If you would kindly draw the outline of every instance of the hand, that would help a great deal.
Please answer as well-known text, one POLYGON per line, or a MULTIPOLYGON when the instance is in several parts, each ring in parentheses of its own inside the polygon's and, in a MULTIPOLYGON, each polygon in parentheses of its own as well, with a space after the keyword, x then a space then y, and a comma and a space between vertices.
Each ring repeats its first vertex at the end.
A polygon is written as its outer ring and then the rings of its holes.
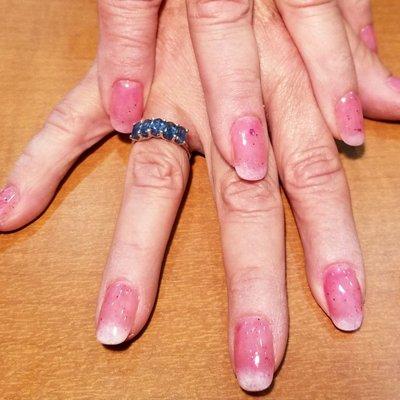
MULTIPOLYGON (((350 330, 358 328, 361 323, 364 282, 362 259, 352 217, 348 189, 333 139, 318 110, 303 65, 289 38, 281 40, 284 27, 281 20, 266 7, 259 8, 255 25, 261 57, 263 94, 265 98, 275 155, 269 156, 269 177, 257 182, 242 181, 224 160, 214 144, 208 125, 203 96, 185 21, 180 8, 171 1, 162 12, 157 47, 157 62, 155 78, 146 107, 145 116, 164 116, 189 128, 191 148, 206 155, 220 221, 229 296, 229 346, 233 364, 240 384, 246 390, 261 390, 269 385, 274 371, 282 360, 286 344, 288 324, 285 286, 283 213, 278 184, 277 170, 292 206, 301 235, 307 262, 307 274, 311 289, 318 303, 340 329, 350 330)), ((129 162, 124 197, 99 297, 97 337, 104 343, 119 343, 136 335, 143 327, 154 303, 161 263, 174 218, 187 181, 189 166, 184 150, 173 144, 155 140, 134 144, 129 162), (118 317, 123 310, 125 319, 118 317)), ((101 104, 95 65, 84 80, 57 106, 42 130, 30 143, 17 163, 2 194, 1 215, 1 230, 13 230, 29 222, 43 211, 51 199, 60 181, 79 154, 105 136, 112 126, 101 104)))
MULTIPOLYGON (((400 79, 392 76, 380 61, 376 53, 376 44, 369 1, 329 0, 325 1, 275 0, 287 27, 306 65, 319 106, 334 137, 352 145, 361 145, 364 140, 362 108, 367 116, 372 118, 397 120, 400 116, 400 79)), ((228 1, 220 0, 187 0, 187 8, 192 39, 204 90, 209 119, 214 140, 225 160, 234 167, 241 178, 251 180, 263 178, 267 172, 267 144, 264 139, 267 129, 264 113, 258 54, 253 27, 253 0, 228 1), (259 132, 257 144, 251 148, 243 146, 240 133, 244 122, 259 132)), ((121 132, 128 133, 133 123, 140 119, 143 109, 143 99, 147 98, 154 68, 154 53, 159 9, 161 0, 137 1, 113 0, 99 0, 100 30, 101 34, 98 56, 100 90, 105 108, 110 116, 113 128, 121 132)), ((255 0, 255 9, 265 8, 265 14, 273 15, 278 13, 272 0, 255 0)), ((281 31, 281 40, 287 40, 287 32, 281 31)))

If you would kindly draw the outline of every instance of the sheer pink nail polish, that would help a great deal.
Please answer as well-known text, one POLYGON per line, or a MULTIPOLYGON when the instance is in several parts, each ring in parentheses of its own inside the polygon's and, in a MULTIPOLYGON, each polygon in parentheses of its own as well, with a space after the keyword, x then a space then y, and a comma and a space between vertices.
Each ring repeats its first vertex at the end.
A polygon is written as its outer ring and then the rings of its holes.
POLYGON ((388 78, 387 83, 392 89, 398 92, 400 92, 400 78, 398 77, 392 76, 388 78))
POLYGON ((13 186, 7 186, 2 190, 0 192, 0 223, 9 213, 15 206, 18 200, 18 194, 17 189, 13 186))
POLYGON ((342 140, 347 144, 353 146, 358 146, 364 143, 364 138, 363 115, 361 102, 357 94, 353 92, 349 92, 339 100, 336 106, 336 117, 338 128, 340 132, 342 140))
POLYGON ((324 291, 328 306, 330 316, 334 324, 340 329, 346 331, 352 331, 358 329, 361 325, 363 318, 363 303, 361 290, 354 270, 346 264, 338 264, 330 267, 325 271, 324 280, 324 291))
POLYGON ((273 339, 268 322, 258 317, 246 317, 239 321, 235 327, 234 348, 234 357, 235 371, 239 384, 244 390, 251 391, 259 391, 264 390, 269 387, 272 381, 274 372, 274 360, 273 339))
POLYGON ((267 148, 264 129, 258 118, 254 117, 243 117, 235 121, 231 129, 231 138, 234 156, 234 166, 237 173, 242 179, 249 180, 259 180, 264 178, 267 172, 267 148))
POLYGON ((107 288, 99 316, 96 335, 99 342, 108 345, 115 345, 124 342, 127 338, 131 331, 138 307, 138 297, 136 292, 128 282, 122 281, 116 281, 107 288))
POLYGON ((120 80, 115 82, 112 88, 110 107, 110 118, 113 128, 118 131, 124 133, 130 133, 134 124, 141 118, 143 111, 143 89, 141 84, 137 82, 126 80, 120 80))
POLYGON ((360 34, 361 39, 367 47, 371 50, 375 52, 377 52, 377 42, 375 32, 373 27, 372 24, 370 24, 361 29, 360 34))

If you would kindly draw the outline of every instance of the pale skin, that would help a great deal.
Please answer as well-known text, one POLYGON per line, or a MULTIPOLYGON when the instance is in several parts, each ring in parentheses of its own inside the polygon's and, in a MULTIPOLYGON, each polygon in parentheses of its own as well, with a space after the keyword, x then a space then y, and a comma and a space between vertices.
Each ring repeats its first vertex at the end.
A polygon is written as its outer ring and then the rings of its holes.
MULTIPOLYGON (((305 67, 280 18, 272 9, 272 5, 257 4, 254 28, 260 63, 260 95, 268 114, 259 117, 268 122, 271 141, 267 177, 253 182, 242 180, 220 152, 212 137, 206 108, 207 100, 204 95, 185 15, 179 2, 169 0, 160 16, 154 79, 147 97, 144 117, 162 117, 189 128, 191 149, 205 155, 220 222, 229 300, 229 348, 234 368, 241 386, 247 390, 263 390, 272 380, 241 374, 235 351, 235 334, 238 323, 249 317, 266 321, 271 332, 273 352, 272 368, 276 370, 283 359, 288 333, 288 319, 285 282, 284 223, 282 203, 279 188, 281 183, 290 201, 303 244, 308 282, 316 301, 339 328, 347 330, 358 329, 362 318, 350 327, 334 317, 324 285, 326 273, 332 266, 345 265, 352 270, 359 286, 362 303, 366 291, 362 257, 352 214, 349 191, 334 140, 315 99, 305 67)), ((133 145, 127 168, 125 188, 113 241, 100 289, 96 319, 98 323, 107 288, 115 282, 127 282, 137 296, 135 314, 124 341, 133 338, 144 326, 154 305, 162 259, 175 217, 188 180, 189 166, 187 154, 178 146, 161 140, 153 139, 133 145)), ((40 132, 30 142, 9 176, 7 184, 16 190, 16 200, 0 220, 2 232, 16 229, 35 219, 50 202, 61 180, 79 155, 109 133, 113 126, 101 100, 101 90, 98 84, 98 61, 84 78, 55 109, 40 132)), ((374 97, 365 96, 365 108, 371 116, 393 118, 398 107, 382 90, 374 92, 374 97)), ((360 46, 355 56, 366 72, 380 69, 381 65, 376 56, 360 46)))
MULTIPOLYGON (((244 179, 255 180, 266 174, 266 168, 260 168, 257 172, 243 170, 235 158, 235 151, 231 136, 231 128, 237 119, 244 116, 258 117, 266 136, 267 132, 264 115, 258 50, 255 41, 253 18, 254 6, 262 8, 270 15, 276 14, 278 8, 293 41, 299 51, 307 70, 319 108, 333 136, 351 145, 361 145, 364 141, 362 114, 371 117, 398 120, 400 116, 400 79, 392 76, 390 71, 382 64, 376 52, 376 40, 373 28, 370 0, 275 0, 186 0, 190 33, 204 91, 208 116, 214 141, 226 161, 237 169, 237 173, 244 179)), ((122 0, 99 0, 100 32, 100 43, 98 55, 100 91, 106 111, 110 114, 113 127, 118 131, 128 133, 133 119, 138 116, 133 112, 116 112, 112 104, 117 101, 119 95, 113 96, 115 82, 134 82, 139 97, 147 98, 153 74, 155 41, 161 0, 132 1, 122 0)), ((266 144, 259 143, 264 152, 266 144)))

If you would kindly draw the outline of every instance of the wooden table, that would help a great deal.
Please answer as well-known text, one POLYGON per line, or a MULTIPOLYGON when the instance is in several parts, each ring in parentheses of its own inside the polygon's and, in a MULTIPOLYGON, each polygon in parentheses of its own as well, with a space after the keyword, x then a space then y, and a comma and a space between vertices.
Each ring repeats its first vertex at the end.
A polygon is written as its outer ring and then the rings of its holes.
MULTIPOLYGON (((98 287, 111 239, 122 191, 129 146, 114 136, 76 167, 47 211, 39 220, 17 233, 0 236, 0 399, 238 399, 250 397, 237 386, 230 364, 226 344, 226 294, 217 221, 203 158, 199 157, 194 161, 192 183, 166 260, 157 306, 148 327, 139 339, 125 348, 113 351, 100 346, 94 338, 94 314, 98 287)), ((287 276, 291 323, 287 355, 267 399, 368 399, 391 400, 400 399, 399 293, 400 289, 400 125, 368 121, 366 125, 368 139, 364 154, 356 159, 342 155, 352 192, 355 216, 364 253, 368 282, 365 323, 357 334, 345 334, 337 331, 315 303, 308 289, 303 269, 304 259, 297 231, 287 205, 287 276)), ((0 0, 0 113, 2 122, 0 155, 1 165, 0 179, 4 180, 10 168, 33 133, 37 131, 53 106, 87 69, 96 53, 97 21, 95 0, 0 0)), ((381 56, 394 72, 400 74, 400 0, 377 0, 373 2, 381 56)))

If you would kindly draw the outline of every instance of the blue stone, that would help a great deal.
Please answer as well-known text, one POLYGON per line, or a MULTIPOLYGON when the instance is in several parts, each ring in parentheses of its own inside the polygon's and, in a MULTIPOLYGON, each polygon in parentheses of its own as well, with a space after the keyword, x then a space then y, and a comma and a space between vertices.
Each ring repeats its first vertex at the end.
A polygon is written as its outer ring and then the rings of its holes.
POLYGON ((184 128, 180 126, 178 126, 177 134, 176 135, 178 139, 179 137, 180 142, 184 142, 186 140, 186 136, 187 134, 185 128, 184 128))
POLYGON ((175 130, 176 128, 175 124, 168 122, 166 128, 166 129, 163 134, 163 137, 168 140, 172 140, 174 137, 175 130))
POLYGON ((162 119, 158 118, 152 121, 151 126, 152 133, 154 136, 158 136, 160 135, 162 130, 165 129, 166 125, 164 121, 162 119))
POLYGON ((141 123, 139 122, 133 126, 132 134, 131 132, 131 138, 132 140, 136 140, 140 139, 140 135, 141 123))

